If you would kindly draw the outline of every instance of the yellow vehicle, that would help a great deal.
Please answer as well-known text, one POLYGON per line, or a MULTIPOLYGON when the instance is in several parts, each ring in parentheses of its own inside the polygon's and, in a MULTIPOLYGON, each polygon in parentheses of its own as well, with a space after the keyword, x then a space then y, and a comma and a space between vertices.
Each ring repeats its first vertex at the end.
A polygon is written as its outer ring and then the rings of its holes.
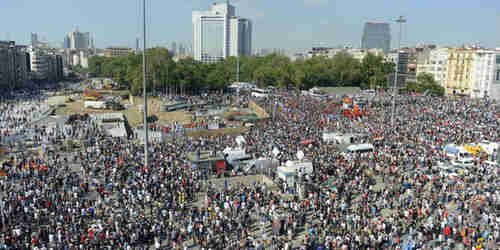
POLYGON ((101 97, 101 96, 97 91, 93 90, 86 89, 84 92, 83 96, 83 100, 90 101, 96 101, 100 99, 101 97))
POLYGON ((99 100, 97 97, 93 96, 84 96, 83 99, 87 101, 95 101, 99 100))
POLYGON ((465 150, 473 155, 477 155, 481 150, 481 147, 480 146, 468 145, 464 145, 464 148, 465 150))
POLYGON ((108 89, 109 90, 113 88, 113 86, 112 85, 108 83, 104 83, 103 86, 104 89, 108 89))

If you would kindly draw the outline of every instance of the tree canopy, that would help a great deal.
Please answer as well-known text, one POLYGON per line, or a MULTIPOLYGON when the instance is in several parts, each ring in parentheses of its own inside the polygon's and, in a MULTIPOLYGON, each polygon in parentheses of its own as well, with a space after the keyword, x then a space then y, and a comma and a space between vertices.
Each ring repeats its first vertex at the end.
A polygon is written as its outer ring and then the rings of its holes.
POLYGON ((426 92, 432 95, 437 96, 443 96, 445 91, 445 89, 437 83, 434 79, 433 75, 428 73, 420 73, 417 77, 416 81, 410 82, 408 82, 406 87, 406 91, 419 93, 423 93, 426 92))
MULTIPOLYGON (((319 56, 301 60, 291 61, 288 57, 275 54, 262 57, 239 57, 240 67, 239 81, 244 82, 256 82, 260 87, 271 86, 287 88, 292 87, 299 89, 306 89, 316 86, 326 86, 330 87, 343 86, 354 86, 364 88, 387 88, 387 79, 386 75, 394 71, 394 64, 385 61, 383 57, 374 55, 369 53, 361 62, 347 53, 338 53, 332 58, 328 58, 319 56)), ((195 92, 201 89, 221 89, 236 81, 237 61, 236 57, 229 57, 219 62, 211 64, 200 63, 190 58, 174 61, 171 55, 166 48, 152 48, 147 50, 147 90, 158 91, 172 89, 179 91, 195 92)), ((96 56, 89 59, 89 71, 92 76, 101 77, 109 77, 116 81, 122 88, 130 90, 133 95, 142 94, 142 54, 129 54, 128 56, 114 57, 102 57, 96 56)))

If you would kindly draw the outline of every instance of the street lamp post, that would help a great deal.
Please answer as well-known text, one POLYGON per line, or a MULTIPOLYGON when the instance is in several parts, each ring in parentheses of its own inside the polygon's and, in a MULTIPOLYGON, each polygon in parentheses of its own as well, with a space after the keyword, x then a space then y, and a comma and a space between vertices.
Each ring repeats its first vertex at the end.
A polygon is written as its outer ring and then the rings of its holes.
POLYGON ((400 16, 396 21, 400 26, 399 36, 398 45, 397 56, 396 67, 394 83, 393 94, 392 106, 391 123, 391 127, 394 127, 394 122, 396 98, 397 83, 400 55, 401 38, 402 34, 402 24, 406 22, 406 20, 402 17, 404 16, 400 16))
POLYGON ((143 0, 143 86, 144 108, 144 166, 147 167, 148 165, 148 135, 147 108, 146 77, 146 5, 146 0, 143 0))

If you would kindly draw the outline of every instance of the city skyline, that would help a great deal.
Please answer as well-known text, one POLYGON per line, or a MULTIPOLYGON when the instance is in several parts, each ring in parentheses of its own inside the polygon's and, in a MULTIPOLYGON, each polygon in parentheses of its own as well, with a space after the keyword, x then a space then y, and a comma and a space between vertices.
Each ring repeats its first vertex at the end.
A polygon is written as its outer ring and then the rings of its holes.
MULTIPOLYGON (((402 47, 420 44, 434 44, 452 46, 475 43, 491 48, 500 47, 500 34, 493 32, 491 28, 500 25, 497 5, 492 1, 479 1, 463 3, 449 0, 436 2, 428 0, 418 1, 386 1, 374 3, 360 0, 345 1, 305 0, 288 1, 285 6, 282 1, 246 0, 234 0, 230 2, 238 9, 238 15, 249 18, 255 23, 254 40, 254 48, 284 48, 288 49, 307 48, 319 43, 331 46, 342 45, 360 47, 364 23, 372 21, 387 22, 391 23, 392 38, 391 43, 393 49, 395 44, 395 19, 402 14, 408 20, 403 29, 402 47)), ((140 11, 141 1, 100 1, 90 0, 86 2, 54 0, 49 3, 31 0, 12 1, 8 0, 1 3, 4 13, 0 18, 5 23, 24 15, 31 17, 18 21, 10 30, 4 29, 0 39, 10 38, 20 44, 30 44, 30 32, 41 34, 49 41, 63 42, 61 38, 76 27, 94 34, 96 47, 103 48, 109 46, 122 45, 134 48, 136 36, 142 32, 140 11), (119 12, 109 10, 116 9, 119 2, 119 12)), ((165 2, 157 1, 148 1, 148 47, 160 44, 165 46, 173 41, 192 41, 191 14, 193 10, 206 9, 215 1, 190 0, 165 2)))

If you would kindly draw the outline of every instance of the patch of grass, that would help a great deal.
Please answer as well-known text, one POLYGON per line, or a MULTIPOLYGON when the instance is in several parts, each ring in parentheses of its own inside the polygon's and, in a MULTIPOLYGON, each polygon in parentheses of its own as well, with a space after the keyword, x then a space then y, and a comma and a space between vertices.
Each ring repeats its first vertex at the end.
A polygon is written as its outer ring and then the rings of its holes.
POLYGON ((231 111, 224 113, 224 118, 227 120, 233 120, 235 116, 236 117, 245 116, 250 116, 255 115, 254 113, 238 111, 231 111))

